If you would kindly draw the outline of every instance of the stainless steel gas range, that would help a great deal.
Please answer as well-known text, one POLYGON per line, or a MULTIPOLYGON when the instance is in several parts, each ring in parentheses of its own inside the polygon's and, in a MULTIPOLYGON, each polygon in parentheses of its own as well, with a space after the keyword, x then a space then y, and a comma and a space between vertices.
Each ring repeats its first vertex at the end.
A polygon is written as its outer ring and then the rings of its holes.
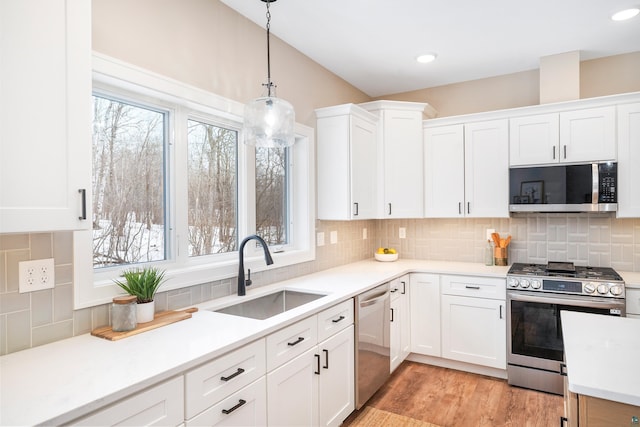
POLYGON ((625 316, 625 290, 624 281, 616 271, 607 267, 594 267, 576 266, 567 262, 549 262, 547 265, 514 263, 507 274, 507 370, 508 384, 563 395, 564 355, 560 311, 564 310, 586 312, 606 315, 625 316))

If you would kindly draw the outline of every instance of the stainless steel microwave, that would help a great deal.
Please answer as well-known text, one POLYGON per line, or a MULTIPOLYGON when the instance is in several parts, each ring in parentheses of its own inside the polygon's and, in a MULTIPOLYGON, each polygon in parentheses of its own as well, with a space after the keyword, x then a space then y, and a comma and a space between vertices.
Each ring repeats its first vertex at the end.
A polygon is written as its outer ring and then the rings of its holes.
POLYGON ((617 210, 617 163, 613 162, 570 165, 560 165, 536 167, 511 168, 509 172, 510 202, 510 212, 609 212, 617 210))

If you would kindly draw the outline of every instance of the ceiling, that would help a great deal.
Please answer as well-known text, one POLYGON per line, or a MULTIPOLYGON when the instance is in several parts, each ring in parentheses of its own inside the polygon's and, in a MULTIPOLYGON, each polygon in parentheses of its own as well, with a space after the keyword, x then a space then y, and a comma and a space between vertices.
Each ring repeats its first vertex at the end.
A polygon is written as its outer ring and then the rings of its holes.
MULTIPOLYGON (((640 51, 640 16, 621 22, 612 21, 609 16, 620 9, 640 5, 640 0, 316 0, 279 0, 271 5, 271 33, 372 97, 386 95, 539 68, 539 57, 579 50, 582 60, 640 51), (436 51, 438 58, 430 64, 418 64, 415 59, 419 54, 436 51)), ((260 0, 220 0, 264 28, 266 24, 266 4, 260 0)))

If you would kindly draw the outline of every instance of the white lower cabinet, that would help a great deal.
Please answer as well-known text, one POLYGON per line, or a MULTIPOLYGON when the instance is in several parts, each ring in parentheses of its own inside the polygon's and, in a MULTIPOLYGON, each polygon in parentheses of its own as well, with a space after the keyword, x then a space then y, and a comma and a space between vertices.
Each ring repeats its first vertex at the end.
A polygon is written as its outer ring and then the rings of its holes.
POLYGON ((423 355, 441 357, 441 327, 440 304, 440 276, 436 274, 415 273, 410 275, 410 342, 411 352, 423 355))
POLYGON ((406 358, 410 352, 410 299, 409 294, 410 290, 409 275, 406 275, 392 281, 390 285, 391 298, 390 309, 391 307, 390 320, 390 369, 392 373, 406 358))
POLYGON ((143 426, 178 426, 184 422, 184 380, 182 375, 152 387, 95 412, 72 423, 73 425, 90 426, 111 426, 120 425, 143 426))
MULTIPOLYGON (((354 347, 354 327, 352 323, 344 323, 342 328, 322 342, 289 360, 267 374, 267 425, 272 426, 339 426, 355 408, 354 347)), ((353 317, 353 303, 350 299, 344 307, 351 307, 347 313, 337 306, 317 315, 320 324, 326 324, 324 313, 331 313, 336 325, 345 319, 353 317)))
POLYGON ((266 405, 266 380, 264 376, 237 392, 229 396, 185 423, 187 427, 198 426, 261 426, 266 425, 267 420, 266 405))
POLYGON ((190 371, 185 374, 185 416, 188 426, 216 425, 220 424, 231 425, 250 425, 248 424, 230 424, 253 418, 262 420, 266 420, 266 400, 264 378, 266 371, 266 348, 264 339, 260 339, 190 371), (256 381, 262 379, 262 385, 256 385, 256 381))
POLYGON ((505 299, 499 296, 506 293, 505 279, 497 279, 454 276, 442 276, 441 314, 442 330, 442 357, 454 360, 501 369, 506 369, 506 322, 505 299), (486 298, 481 295, 490 295, 497 292, 498 298, 486 298), (479 296, 470 296, 476 292, 479 296))

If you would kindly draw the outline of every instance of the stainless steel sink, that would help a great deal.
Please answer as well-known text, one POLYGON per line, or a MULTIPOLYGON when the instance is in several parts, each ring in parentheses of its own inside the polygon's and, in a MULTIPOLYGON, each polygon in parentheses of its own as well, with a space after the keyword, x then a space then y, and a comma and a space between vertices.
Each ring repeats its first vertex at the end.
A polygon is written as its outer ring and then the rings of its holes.
POLYGON ((283 290, 222 308, 214 310, 216 312, 262 320, 263 320, 313 301, 327 295, 325 294, 310 293, 299 291, 287 290, 283 290))

